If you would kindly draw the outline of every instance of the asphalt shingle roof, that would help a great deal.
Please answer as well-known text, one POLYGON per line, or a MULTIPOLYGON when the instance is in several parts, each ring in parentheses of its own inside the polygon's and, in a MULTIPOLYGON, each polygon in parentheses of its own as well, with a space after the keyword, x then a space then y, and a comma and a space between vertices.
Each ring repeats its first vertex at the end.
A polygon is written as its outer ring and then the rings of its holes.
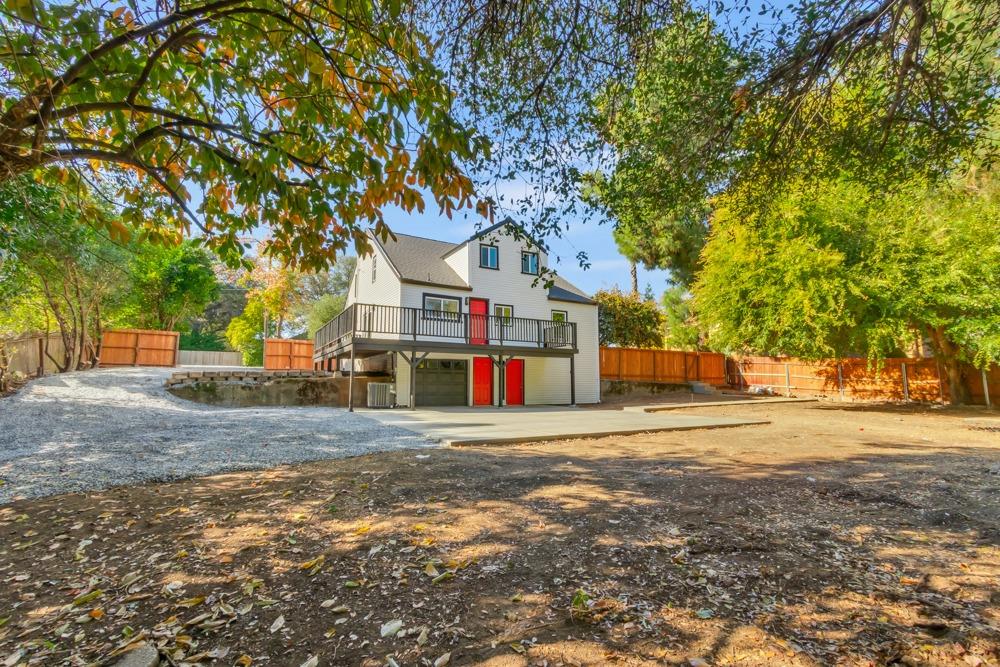
POLYGON ((379 239, 375 239, 383 249, 404 282, 408 282, 463 289, 472 289, 441 257, 459 244, 452 243, 397 233, 395 242, 390 236, 384 243, 379 239))

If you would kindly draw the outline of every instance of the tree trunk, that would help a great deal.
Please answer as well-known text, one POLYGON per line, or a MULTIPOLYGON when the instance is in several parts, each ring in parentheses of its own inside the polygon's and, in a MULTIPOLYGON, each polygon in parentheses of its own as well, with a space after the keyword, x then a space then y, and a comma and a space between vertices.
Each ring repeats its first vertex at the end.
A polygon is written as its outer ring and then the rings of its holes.
POLYGON ((7 391, 9 382, 7 371, 9 362, 4 341, 0 339, 0 393, 3 393, 7 391))
POLYGON ((965 405, 971 401, 971 396, 965 381, 963 369, 958 355, 959 351, 958 346, 950 341, 941 326, 928 331, 936 354, 947 378, 950 401, 952 405, 965 405))
POLYGON ((634 261, 630 261, 631 292, 633 296, 639 296, 639 291, 638 278, 637 263, 634 261))

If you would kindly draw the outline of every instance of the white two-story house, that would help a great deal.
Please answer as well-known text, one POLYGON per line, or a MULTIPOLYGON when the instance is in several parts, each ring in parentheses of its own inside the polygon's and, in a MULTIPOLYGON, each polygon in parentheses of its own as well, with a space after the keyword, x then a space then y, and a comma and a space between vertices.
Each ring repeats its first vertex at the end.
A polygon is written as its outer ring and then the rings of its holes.
MULTIPOLYGON (((394 377, 397 406, 484 406, 594 403, 600 400, 597 304, 582 291, 547 270, 546 249, 509 218, 458 244, 401 234, 384 242, 372 235, 373 253, 359 259, 344 311, 316 333, 314 352, 315 367, 330 370, 355 367, 353 359, 389 354, 394 377)), ((364 404, 355 397, 353 405, 364 404)))

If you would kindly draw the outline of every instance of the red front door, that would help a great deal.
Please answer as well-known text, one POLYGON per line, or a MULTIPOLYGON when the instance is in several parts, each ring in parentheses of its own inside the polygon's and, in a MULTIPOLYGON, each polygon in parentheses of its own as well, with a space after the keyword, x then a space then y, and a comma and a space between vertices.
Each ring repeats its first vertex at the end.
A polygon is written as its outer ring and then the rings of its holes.
POLYGON ((487 343, 487 324, 488 302, 486 299, 470 298, 469 307, 469 339, 471 344, 477 344, 482 345, 487 343))
POLYGON ((524 360, 520 359, 509 360, 506 366, 505 398, 507 405, 524 405, 524 360))
POLYGON ((487 357, 473 357, 473 405, 492 405, 493 401, 493 394, 492 390, 493 386, 493 365, 491 360, 487 357))

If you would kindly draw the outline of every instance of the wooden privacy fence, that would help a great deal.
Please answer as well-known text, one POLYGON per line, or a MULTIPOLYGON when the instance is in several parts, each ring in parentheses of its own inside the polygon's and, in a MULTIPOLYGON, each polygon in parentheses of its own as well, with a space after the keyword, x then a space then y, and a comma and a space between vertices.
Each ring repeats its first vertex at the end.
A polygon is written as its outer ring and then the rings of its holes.
POLYGON ((313 370, 313 341, 309 340, 287 339, 266 339, 264 353, 264 368, 268 370, 313 370))
POLYGON ((669 383, 681 384, 692 381, 698 381, 716 385, 726 384, 726 358, 724 354, 714 353, 651 349, 600 347, 600 378, 606 380, 669 383))
POLYGON ((179 336, 179 332, 130 329, 103 331, 101 347, 100 366, 162 366, 171 367, 177 365, 179 336))
MULTIPOLYGON (((921 401, 946 401, 950 394, 948 379, 936 359, 887 358, 880 367, 870 367, 866 359, 856 358, 837 360, 806 361, 784 357, 744 357, 737 359, 729 359, 727 363, 727 383, 735 387, 745 388, 752 385, 766 386, 786 395, 799 394, 821 394, 838 396, 842 399, 921 401)), ((968 366, 965 370, 965 380, 973 402, 988 405, 996 403, 1000 394, 1000 369, 995 367, 985 372, 968 366)))

